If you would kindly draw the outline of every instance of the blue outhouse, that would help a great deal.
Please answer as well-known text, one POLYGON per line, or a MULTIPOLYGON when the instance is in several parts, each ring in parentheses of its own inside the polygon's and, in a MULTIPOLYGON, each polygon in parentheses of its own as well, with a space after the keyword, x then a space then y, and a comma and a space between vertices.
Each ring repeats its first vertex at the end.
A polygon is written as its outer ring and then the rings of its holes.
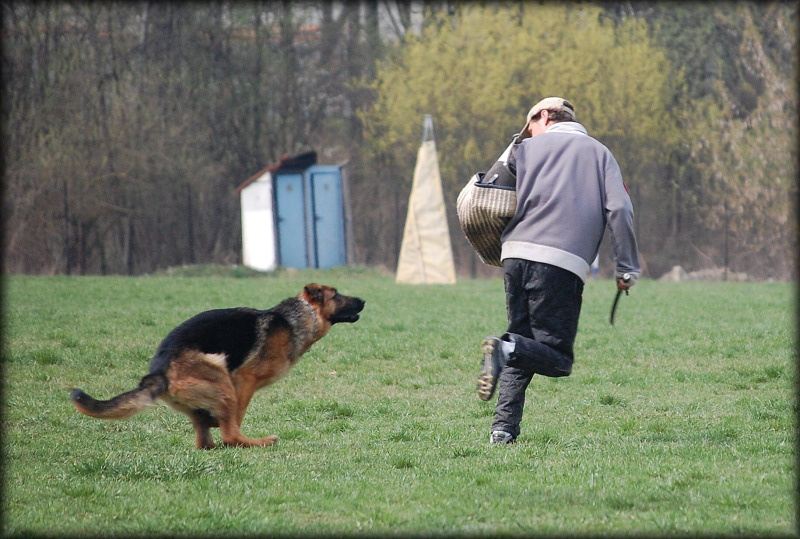
POLYGON ((346 192, 341 165, 317 165, 305 155, 285 160, 258 173, 239 188, 242 203, 243 261, 245 265, 264 271, 272 270, 277 266, 288 268, 325 268, 347 264, 348 258, 346 192))

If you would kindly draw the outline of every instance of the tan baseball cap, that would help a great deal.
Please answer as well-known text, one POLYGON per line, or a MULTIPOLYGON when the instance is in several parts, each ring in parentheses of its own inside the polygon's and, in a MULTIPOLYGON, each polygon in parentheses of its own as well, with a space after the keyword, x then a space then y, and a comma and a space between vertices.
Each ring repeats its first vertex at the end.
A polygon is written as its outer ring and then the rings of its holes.
POLYGON ((556 110, 564 112, 571 116, 572 122, 576 119, 574 107, 569 101, 559 97, 550 97, 543 99, 531 108, 527 115, 526 122, 526 128, 532 117, 542 110, 556 110))

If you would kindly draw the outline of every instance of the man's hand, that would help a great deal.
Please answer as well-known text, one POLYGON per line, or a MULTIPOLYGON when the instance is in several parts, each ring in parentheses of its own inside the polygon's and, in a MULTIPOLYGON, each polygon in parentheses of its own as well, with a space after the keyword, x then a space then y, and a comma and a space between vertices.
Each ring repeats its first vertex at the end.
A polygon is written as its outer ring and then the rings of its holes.
POLYGON ((627 292, 636 282, 638 278, 638 274, 632 273, 623 273, 617 272, 616 275, 617 283, 617 287, 618 291, 623 291, 627 292))

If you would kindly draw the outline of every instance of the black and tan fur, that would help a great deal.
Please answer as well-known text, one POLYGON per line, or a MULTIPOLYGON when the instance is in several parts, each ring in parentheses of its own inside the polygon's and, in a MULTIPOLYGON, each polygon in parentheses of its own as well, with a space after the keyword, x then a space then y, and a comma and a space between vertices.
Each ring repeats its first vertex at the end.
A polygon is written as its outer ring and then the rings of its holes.
POLYGON ((277 439, 277 435, 254 439, 244 436, 240 430, 245 411, 254 393, 284 376, 313 343, 324 337, 335 323, 357 321, 365 303, 362 299, 340 295, 335 288, 311 283, 297 297, 289 298, 269 310, 238 308, 210 310, 194 316, 171 331, 161 343, 151 362, 149 373, 141 379, 138 388, 105 401, 96 400, 79 389, 72 389, 72 402, 81 413, 101 419, 122 419, 130 417, 160 399, 189 417, 195 430, 197 449, 215 448, 210 431, 212 427, 220 427, 223 444, 243 447, 272 445, 277 439))

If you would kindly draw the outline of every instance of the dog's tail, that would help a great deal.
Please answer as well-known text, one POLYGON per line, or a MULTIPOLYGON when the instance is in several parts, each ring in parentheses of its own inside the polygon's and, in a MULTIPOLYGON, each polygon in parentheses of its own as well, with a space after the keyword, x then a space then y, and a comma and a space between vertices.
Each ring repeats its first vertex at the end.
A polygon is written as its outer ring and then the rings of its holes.
POLYGON ((138 388, 121 394, 109 400, 103 401, 97 400, 87 394, 80 389, 72 389, 71 394, 72 401, 76 409, 86 415, 97 418, 106 419, 125 419, 138 413, 146 407, 154 403, 157 398, 167 390, 169 382, 164 372, 156 372, 147 375, 141 379, 138 388))

